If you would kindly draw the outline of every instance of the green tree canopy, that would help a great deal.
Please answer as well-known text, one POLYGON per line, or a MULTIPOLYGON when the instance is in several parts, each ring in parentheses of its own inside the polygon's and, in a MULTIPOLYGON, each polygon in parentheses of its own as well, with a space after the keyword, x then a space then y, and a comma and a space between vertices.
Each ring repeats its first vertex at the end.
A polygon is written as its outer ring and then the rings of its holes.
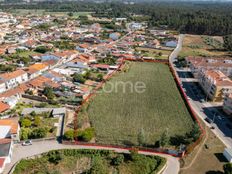
POLYGON ((27 128, 25 127, 30 127, 32 124, 31 120, 30 120, 27 118, 23 118, 21 121, 21 126, 27 128))
POLYGON ((224 173, 225 174, 232 174, 232 163, 228 163, 223 165, 224 173))
POLYGON ((73 80, 74 82, 83 83, 81 84, 85 83, 86 80, 83 76, 83 75, 76 73, 73 75, 73 80))
POLYGON ((64 133, 64 138, 67 140, 74 140, 74 130, 71 129, 67 131, 64 133))
POLYGON ((162 147, 166 146, 169 142, 169 137, 168 132, 166 129, 161 136, 160 139, 160 146, 162 147))
POLYGON ((224 36, 224 48, 229 51, 232 51, 232 35, 226 35, 228 36, 224 36))

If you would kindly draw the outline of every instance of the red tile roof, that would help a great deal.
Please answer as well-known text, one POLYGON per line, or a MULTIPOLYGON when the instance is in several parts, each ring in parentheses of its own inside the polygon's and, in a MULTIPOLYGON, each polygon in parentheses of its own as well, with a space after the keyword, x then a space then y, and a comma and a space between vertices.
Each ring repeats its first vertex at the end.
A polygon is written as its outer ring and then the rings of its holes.
POLYGON ((10 126, 11 128, 11 134, 17 134, 19 126, 18 124, 18 120, 14 119, 1 119, 0 122, 0 126, 10 126))
POLYGON ((224 74, 220 71, 208 70, 204 72, 206 73, 205 74, 206 76, 214 81, 215 85, 220 86, 231 86, 232 88, 232 80, 231 80, 224 74))
POLYGON ((0 168, 2 168, 5 162, 5 158, 2 158, 1 156, 0 161, 0 168))
POLYGON ((107 69, 109 68, 109 65, 105 64, 93 64, 92 67, 96 68, 100 68, 107 69))
POLYGON ((1 113, 11 108, 10 107, 10 106, 2 102, 0 102, 0 113, 1 113))
POLYGON ((24 74, 26 74, 26 72, 22 70, 17 70, 9 73, 5 73, 0 75, 0 78, 4 80, 9 80, 20 76, 24 74))

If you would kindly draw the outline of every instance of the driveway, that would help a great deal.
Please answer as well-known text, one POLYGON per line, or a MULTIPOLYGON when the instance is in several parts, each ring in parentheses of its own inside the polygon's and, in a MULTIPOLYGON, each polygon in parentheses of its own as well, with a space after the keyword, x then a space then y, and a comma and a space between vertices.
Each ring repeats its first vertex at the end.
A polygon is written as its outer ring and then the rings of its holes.
MULTIPOLYGON (((8 174, 11 169, 14 165, 16 163, 22 159, 50 151, 50 150, 67 149, 93 149, 112 150, 118 152, 124 153, 128 153, 129 151, 124 149, 118 148, 110 148, 95 146, 72 145, 66 145, 60 144, 56 141, 52 140, 46 140, 48 141, 33 142, 33 145, 29 146, 15 145, 13 152, 12 161, 11 163, 6 165, 4 172, 4 174, 8 174)), ((173 156, 159 154, 148 152, 139 151, 140 154, 149 155, 155 155, 163 157, 167 159, 167 166, 163 174, 178 174, 180 168, 179 166, 179 162, 178 158, 172 157, 173 156)))

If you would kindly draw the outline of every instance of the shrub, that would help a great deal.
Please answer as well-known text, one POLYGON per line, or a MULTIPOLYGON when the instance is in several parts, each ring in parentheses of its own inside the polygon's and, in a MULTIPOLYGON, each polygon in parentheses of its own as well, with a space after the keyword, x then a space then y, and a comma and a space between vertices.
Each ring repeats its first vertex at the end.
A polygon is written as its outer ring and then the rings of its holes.
POLYGON ((78 139, 83 141, 88 142, 94 137, 94 128, 88 128, 82 131, 78 131, 77 134, 78 139))
POLYGON ((102 157, 96 156, 95 155, 92 159, 92 166, 89 172, 89 173, 94 174, 106 174, 108 173, 107 169, 107 165, 103 163, 105 162, 100 158, 102 157))
POLYGON ((20 133, 20 139, 23 140, 27 140, 29 137, 31 133, 31 129, 27 128, 23 128, 25 127, 21 128, 20 133))
POLYGON ((37 47, 36 47, 35 51, 43 54, 47 52, 48 51, 50 50, 46 47, 44 46, 39 46, 37 47))
POLYGON ((112 159, 112 164, 117 166, 123 163, 124 161, 124 155, 122 154, 117 155, 115 158, 112 159))
POLYGON ((31 133, 30 138, 34 138, 34 139, 38 138, 42 138, 46 137, 47 133, 47 130, 44 128, 37 128, 33 129, 31 133))
POLYGON ((52 88, 50 87, 45 87, 43 91, 43 93, 48 99, 52 99, 56 96, 55 95, 52 88))
POLYGON ((73 75, 73 81, 76 82, 81 83, 85 83, 86 80, 83 76, 83 75, 76 73, 73 75))
POLYGON ((54 151, 47 152, 49 153, 47 154, 49 162, 56 164, 60 163, 58 162, 61 161, 63 157, 62 156, 61 152, 56 150, 54 151))
POLYGON ((21 126, 24 127, 30 127, 32 123, 31 122, 29 119, 25 118, 24 117, 21 121, 21 126))
POLYGON ((35 116, 34 120, 34 124, 37 128, 41 123, 41 118, 39 116, 35 116))
POLYGON ((74 130, 71 129, 67 131, 64 133, 64 139, 69 140, 74 140, 74 130))

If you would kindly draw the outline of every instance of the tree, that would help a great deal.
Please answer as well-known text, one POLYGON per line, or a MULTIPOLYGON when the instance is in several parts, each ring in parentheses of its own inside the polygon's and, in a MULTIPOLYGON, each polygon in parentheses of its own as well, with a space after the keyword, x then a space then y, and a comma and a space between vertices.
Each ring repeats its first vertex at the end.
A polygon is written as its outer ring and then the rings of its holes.
POLYGON ((64 138, 67 140, 74 140, 74 130, 71 129, 67 131, 64 133, 64 138))
POLYGON ((138 135, 138 142, 140 146, 143 146, 145 143, 145 135, 144 130, 142 127, 138 135))
POLYGON ((29 138, 31 131, 29 128, 23 128, 25 127, 21 128, 20 133, 20 139, 23 140, 27 140, 29 138))
POLYGON ((160 146, 162 147, 166 146, 169 142, 169 139, 168 132, 166 129, 161 136, 160 139, 160 146))
POLYGON ((196 141, 199 137, 201 133, 199 127, 197 123, 195 123, 192 128, 192 130, 188 133, 187 134, 187 138, 192 138, 193 141, 196 141))
POLYGON ((103 75, 102 74, 98 74, 97 77, 97 81, 102 81, 103 79, 103 75))
POLYGON ((52 88, 50 87, 45 87, 43 91, 43 94, 49 99, 54 99, 55 95, 52 88))
POLYGON ((81 130, 77 132, 77 135, 78 139, 86 142, 92 141, 91 140, 94 136, 94 128, 88 128, 86 129, 81 131, 81 130))
POLYGON ((36 47, 34 51, 38 52, 43 54, 50 50, 51 49, 46 48, 48 47, 43 46, 40 46, 36 47))
POLYGON ((29 114, 34 117, 36 116, 36 112, 34 111, 33 111, 29 114))
POLYGON ((116 166, 118 166, 124 162, 124 155, 123 154, 119 154, 114 158, 112 160, 112 164, 116 166))
POLYGON ((91 75, 91 72, 89 70, 87 71, 86 72, 83 76, 85 79, 89 79, 91 75))
POLYGON ((32 130, 30 137, 35 139, 38 138, 42 138, 46 137, 47 133, 47 130, 44 128, 36 128, 32 130))
POLYGON ((27 128, 25 127, 30 127, 32 123, 30 122, 32 121, 26 118, 23 118, 21 122, 21 126, 27 128))
POLYGON ((92 166, 89 172, 89 173, 94 174, 107 174, 108 172, 107 170, 107 166, 108 165, 104 164, 104 162, 100 156, 94 156, 92 160, 92 166))
POLYGON ((49 162, 56 164, 58 164, 63 158, 62 154, 60 153, 62 152, 60 152, 56 150, 54 151, 47 152, 49 153, 47 154, 49 162))
POLYGON ((232 35, 228 35, 223 37, 224 41, 224 48, 229 51, 232 51, 232 35))
POLYGON ((37 128, 41 123, 41 118, 39 116, 35 116, 34 120, 34 124, 37 128))
POLYGON ((73 80, 74 82, 83 83, 81 84, 85 83, 86 80, 83 76, 83 75, 76 73, 73 75, 73 80))
POLYGON ((224 174, 232 174, 232 163, 228 163, 226 164, 223 165, 224 174))
POLYGON ((73 15, 72 11, 71 13, 70 11, 68 14, 69 17, 72 17, 73 15))

